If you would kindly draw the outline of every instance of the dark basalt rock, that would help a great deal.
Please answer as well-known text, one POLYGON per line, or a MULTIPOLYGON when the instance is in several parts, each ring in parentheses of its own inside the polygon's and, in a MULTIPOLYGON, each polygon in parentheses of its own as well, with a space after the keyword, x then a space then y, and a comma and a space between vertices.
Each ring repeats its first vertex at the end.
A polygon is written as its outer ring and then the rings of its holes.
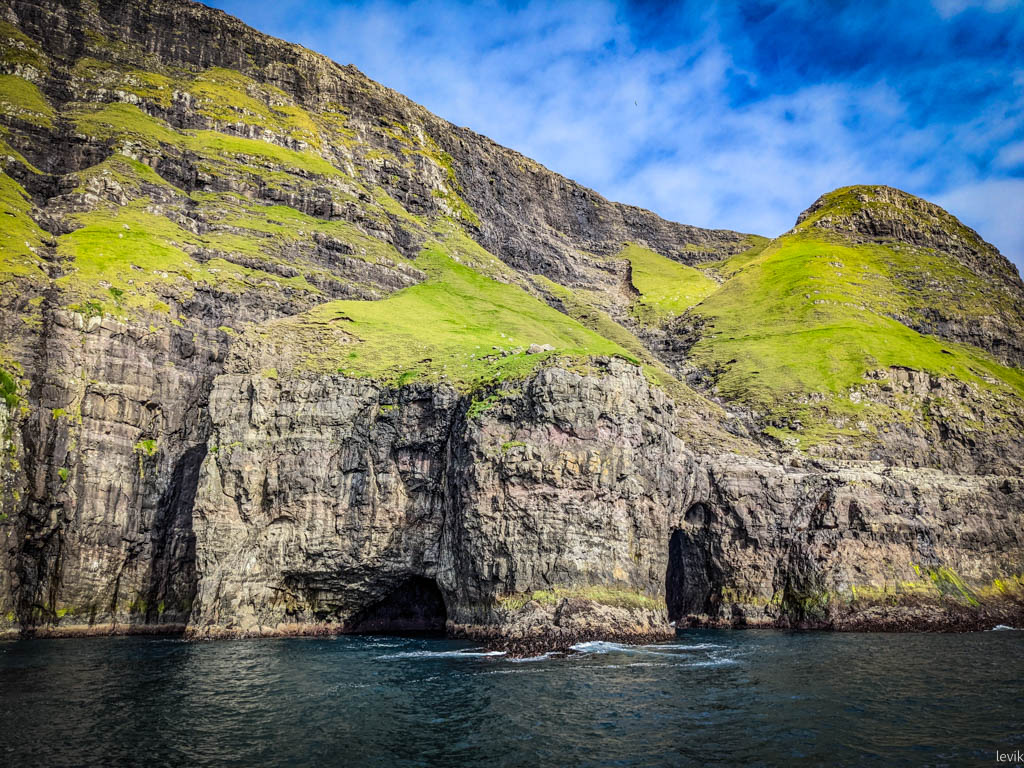
MULTIPOLYGON (((604 259, 630 240, 687 264, 724 259, 751 246, 745 234, 669 223, 646 211, 614 203, 467 129, 453 126, 357 71, 251 29, 225 14, 187 1, 6 0, 0 15, 42 45, 50 69, 28 73, 56 108, 121 98, 74 73, 98 29, 111 43, 103 54, 122 67, 194 73, 218 66, 247 75, 316 114, 340 104, 354 139, 319 149, 323 160, 360 178, 292 178, 268 185, 274 167, 214 173, 187 147, 120 146, 158 175, 135 191, 112 176, 83 182, 76 174, 116 155, 110 141, 78 134, 60 119, 50 131, 10 117, 10 144, 44 173, 6 165, 32 196, 32 218, 48 233, 37 254, 46 278, 0 291, 0 362, 17 361, 24 380, 16 407, 0 403, 4 459, 0 469, 0 631, 52 634, 170 631, 212 637, 440 629, 527 657, 597 639, 651 642, 673 636, 672 625, 830 627, 840 629, 972 628, 1018 621, 1024 601, 1024 444, 1018 412, 918 372, 886 367, 864 382, 863 395, 886 405, 917 397, 940 397, 932 422, 899 423, 869 452, 828 446, 819 457, 785 455, 748 412, 725 415, 708 401, 674 401, 640 368, 619 359, 594 361, 586 370, 570 370, 556 358, 506 389, 495 383, 491 408, 477 408, 483 396, 438 383, 395 384, 312 371, 278 377, 275 340, 236 330, 294 315, 330 298, 377 299, 426 279, 424 272, 392 259, 361 258, 357 239, 319 233, 298 240, 279 259, 189 245, 197 264, 217 258, 286 278, 303 274, 319 293, 257 283, 236 290, 202 283, 172 284, 162 296, 176 323, 74 311, 56 281, 67 267, 52 238, 78 228, 75 214, 144 197, 188 233, 209 233, 219 224, 187 193, 228 192, 259 204, 281 204, 412 255, 433 234, 413 218, 441 213, 447 163, 473 216, 460 219, 462 230, 516 272, 506 278, 532 289, 536 274, 601 295, 627 324, 631 297, 623 266, 604 259), (372 162, 372 150, 396 152, 396 124, 430 137, 437 149, 410 151, 407 163, 372 162), (371 212, 366 189, 380 187, 409 214, 371 212), (970 423, 998 410, 1002 421, 981 439, 970 423)), ((1016 304, 983 327, 967 327, 937 307, 905 319, 914 328, 979 346, 1011 364, 1023 362, 1020 283, 995 250, 922 200, 877 187, 882 205, 816 224, 864 241, 895 239, 952 254, 962 266, 1001 283, 1016 304)), ((690 317, 637 335, 672 372, 712 395, 709 372, 690 368, 686 354, 705 329, 690 317)), ((254 135, 252 127, 217 124, 182 96, 150 110, 173 129, 254 135)), ((298 138, 269 133, 274 146, 298 147, 298 138)))

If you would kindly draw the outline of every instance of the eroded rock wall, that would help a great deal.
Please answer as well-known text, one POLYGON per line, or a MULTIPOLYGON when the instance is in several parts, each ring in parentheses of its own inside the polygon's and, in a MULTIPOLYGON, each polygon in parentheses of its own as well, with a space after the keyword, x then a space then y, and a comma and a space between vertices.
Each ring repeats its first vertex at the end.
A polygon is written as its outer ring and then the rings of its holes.
POLYGON ((470 413, 471 402, 450 389, 419 386, 390 390, 337 377, 277 382, 257 375, 231 374, 217 378, 211 399, 212 433, 196 504, 199 595, 190 624, 197 635, 303 632, 303 625, 341 629, 412 576, 433 579, 443 593, 450 627, 475 634, 524 635, 565 631, 566 637, 651 634, 671 618, 709 623, 916 626, 1010 614, 1024 563, 1024 489, 1018 478, 894 470, 871 464, 785 466, 747 457, 695 455, 674 431, 678 408, 632 366, 615 360, 585 375, 551 366, 521 384, 521 389, 481 413, 470 413))
POLYGON ((12 579, 10 619, 27 626, 57 622, 69 625, 150 623, 183 626, 188 618, 195 589, 192 499, 208 431, 204 398, 225 351, 217 333, 204 337, 174 329, 150 329, 58 311, 52 313, 44 354, 32 378, 34 406, 24 418, 20 432, 24 441, 24 487, 16 501, 9 542, 12 579))
MULTIPOLYGON (((376 299, 424 280, 425 273, 395 259, 415 253, 429 235, 428 218, 445 215, 530 282, 537 274, 605 296, 624 313, 635 297, 626 264, 607 257, 631 240, 688 264, 740 253, 752 243, 741 233, 689 227, 610 201, 466 129, 451 125, 357 71, 250 29, 220 12, 182 1, 13 0, 2 7, 3 19, 42 45, 47 71, 17 62, 10 72, 38 85, 55 118, 34 123, 11 116, 9 141, 40 173, 14 162, 4 165, 30 195, 30 218, 43 229, 32 274, 0 292, 0 341, 19 372, 1 404, 0 629, 188 629, 198 636, 348 628, 404 609, 390 598, 406 584, 437 584, 450 628, 470 633, 648 636, 666 631, 668 620, 892 626, 982 621, 1019 609, 1023 567, 1019 411, 923 374, 884 369, 854 394, 886 402, 933 397, 932 421, 895 428, 871 453, 833 452, 856 462, 779 458, 770 447, 727 453, 712 438, 694 444, 693 417, 628 363, 607 360, 584 372, 553 364, 499 391, 468 393, 428 382, 401 387, 307 371, 278 378, 274 357, 316 339, 280 340, 265 332, 260 350, 248 349, 236 329, 294 315, 330 298, 376 299), (180 243, 197 267, 217 256, 230 257, 221 270, 260 269, 262 276, 219 282, 182 277, 161 286, 142 314, 76 311, 67 257, 56 242, 79 226, 76 214, 138 202, 181 229, 174 236, 253 233, 222 222, 197 200, 224 192, 258 205, 280 204, 324 222, 352 224, 342 237, 318 231, 277 251, 180 243), (170 71, 183 82, 212 66, 246 75, 313 113, 345 114, 346 141, 324 142, 316 156, 341 174, 289 173, 270 160, 254 170, 217 165, 188 144, 85 135, 70 117, 80 105, 120 102, 140 107, 175 131, 208 130, 306 152, 310 144, 269 127, 211 117, 184 91, 154 102, 103 83, 123 69, 170 71), (96 165, 124 156, 155 172, 127 180, 96 165), (971 423, 1001 419, 993 440, 978 446, 971 423), (368 190, 387 193, 387 216, 376 209, 368 190), (301 290, 275 280, 302 275, 312 286, 301 290), (376 243, 385 257, 363 260, 360 249, 376 243), (87 77, 93 54, 111 59, 87 77), (916 463, 938 467, 933 471, 886 468, 916 463)), ((902 238, 956 254, 964 267, 1007 284, 1008 303, 1021 295, 1001 261, 930 209, 912 209, 931 229, 924 239, 879 213, 834 225, 869 239, 902 238)), ((1017 309, 973 331, 940 314, 919 327, 1021 362, 1017 309)), ((684 375, 688 346, 661 355, 684 375)))

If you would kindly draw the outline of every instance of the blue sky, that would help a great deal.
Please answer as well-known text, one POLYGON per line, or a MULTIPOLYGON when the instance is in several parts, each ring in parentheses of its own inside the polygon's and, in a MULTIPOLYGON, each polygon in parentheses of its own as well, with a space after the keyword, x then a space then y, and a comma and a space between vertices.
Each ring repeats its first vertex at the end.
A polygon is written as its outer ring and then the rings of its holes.
POLYGON ((884 182, 943 204, 1024 268, 1024 2, 949 0, 766 2, 675 3, 567 2, 462 3, 451 0, 278 1, 212 0, 214 4, 265 32, 299 43, 358 68, 452 122, 472 128, 616 200, 652 209, 666 218, 707 227, 723 227, 773 236, 791 228, 797 215, 821 193, 846 184, 884 182))

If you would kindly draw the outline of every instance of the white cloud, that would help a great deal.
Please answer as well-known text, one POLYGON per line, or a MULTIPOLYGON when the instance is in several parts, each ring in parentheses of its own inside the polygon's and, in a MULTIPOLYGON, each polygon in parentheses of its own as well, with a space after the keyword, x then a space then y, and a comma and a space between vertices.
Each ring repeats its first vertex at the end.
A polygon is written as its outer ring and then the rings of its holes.
POLYGON ((960 186, 936 196, 934 201, 962 220, 968 223, 981 234, 983 238, 996 245, 1008 257, 1018 256, 1015 260, 1019 269, 1024 262, 1019 256, 1024 255, 1024 179, 1014 178, 981 181, 960 186))
POLYGON ((1009 170, 1013 168, 1024 172, 1024 139, 1005 146, 999 151, 994 161, 996 167, 1009 170))
POLYGON ((951 18, 971 8, 979 8, 992 13, 1003 11, 1019 4, 1019 0, 932 0, 932 5, 943 19, 951 18))

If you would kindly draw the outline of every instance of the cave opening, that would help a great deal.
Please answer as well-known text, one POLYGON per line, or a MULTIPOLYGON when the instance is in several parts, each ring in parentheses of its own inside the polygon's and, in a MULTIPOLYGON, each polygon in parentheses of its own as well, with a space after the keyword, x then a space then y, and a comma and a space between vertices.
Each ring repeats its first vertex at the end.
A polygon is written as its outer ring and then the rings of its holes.
POLYGON ((417 576, 412 576, 403 581, 384 598, 359 612, 348 622, 347 630, 353 633, 366 634, 440 633, 445 631, 447 612, 443 596, 434 579, 417 576))
POLYGON ((666 601, 669 620, 676 622, 690 615, 713 614, 716 608, 715 583, 712 572, 710 543, 707 531, 708 510, 703 504, 694 504, 686 514, 687 528, 674 530, 669 541, 669 554, 666 575, 666 601))

